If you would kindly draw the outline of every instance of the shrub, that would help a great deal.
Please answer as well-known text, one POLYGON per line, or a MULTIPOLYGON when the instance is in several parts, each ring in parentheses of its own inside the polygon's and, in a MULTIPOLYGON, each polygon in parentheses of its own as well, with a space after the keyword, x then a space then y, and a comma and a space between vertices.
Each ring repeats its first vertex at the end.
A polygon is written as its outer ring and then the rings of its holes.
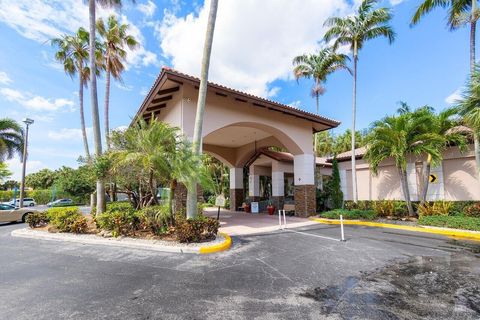
POLYGON ((476 203, 465 207, 463 210, 463 213, 467 216, 471 217, 475 217, 480 218, 480 203, 476 203))
POLYGON ((374 220, 377 216, 377 215, 374 211, 370 210, 358 210, 360 209, 346 210, 337 209, 335 210, 329 211, 321 213, 320 215, 325 218, 332 219, 339 219, 341 214, 343 217, 345 219, 353 220, 357 219, 364 220, 374 220))
POLYGON ((88 229, 88 221, 86 217, 82 216, 80 217, 78 217, 74 220, 73 221, 70 226, 70 232, 81 234, 82 233, 87 233, 88 229))
MULTIPOLYGON (((63 208, 52 208, 47 210, 46 214, 49 220, 51 225, 53 226, 61 232, 69 232, 82 233, 86 231, 86 227, 82 228, 83 221, 79 221, 84 218, 77 207, 67 207, 63 208)), ((86 225, 86 219, 85 222, 86 225)))
POLYGON ((141 229, 148 230, 157 235, 165 233, 168 231, 170 215, 170 210, 168 205, 162 205, 156 206, 147 207, 138 212, 137 215, 139 219, 141 229))
POLYGON ((98 228, 106 230, 111 231, 113 236, 116 237, 120 235, 127 235, 139 229, 140 221, 133 208, 129 203, 113 203, 108 207, 106 212, 101 214, 97 214, 95 218, 96 222, 98 228))
POLYGON ((176 219, 176 223, 175 230, 178 241, 183 242, 181 243, 199 242, 206 240, 215 238, 219 228, 220 224, 216 219, 199 215, 193 219, 186 219, 181 215, 177 215, 176 219))
POLYGON ((427 202, 422 205, 419 205, 418 208, 419 216, 448 216, 453 206, 454 205, 450 202, 446 201, 436 201, 434 202, 430 202, 432 203, 427 202))
POLYGON ((418 223, 422 225, 453 228, 467 230, 480 231, 480 218, 471 217, 453 216, 438 216, 420 216, 418 223))
POLYGON ((381 217, 385 217, 394 215, 395 210, 395 206, 393 202, 394 201, 385 200, 381 201, 377 201, 373 203, 373 209, 376 214, 381 217))
POLYGON ((43 212, 36 212, 28 214, 26 218, 26 222, 29 226, 31 228, 35 228, 44 226, 48 224, 49 220, 45 211, 41 211, 43 212))

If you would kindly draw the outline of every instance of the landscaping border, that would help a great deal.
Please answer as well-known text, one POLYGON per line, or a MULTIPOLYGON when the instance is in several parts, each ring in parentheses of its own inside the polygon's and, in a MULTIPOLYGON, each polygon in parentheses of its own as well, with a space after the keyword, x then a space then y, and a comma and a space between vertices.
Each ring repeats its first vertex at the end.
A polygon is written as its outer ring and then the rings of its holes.
MULTIPOLYGON (((379 227, 384 228, 397 229, 409 231, 420 232, 443 235, 452 237, 465 239, 470 240, 480 241, 480 232, 464 230, 447 228, 436 227, 422 226, 412 226, 393 224, 383 223, 370 221, 352 220, 343 220, 343 224, 348 225, 359 225, 373 227, 379 227)), ((319 223, 326 224, 340 224, 340 220, 335 219, 315 218, 309 218, 312 220, 319 223)))
POLYGON ((46 231, 34 230, 27 228, 13 230, 10 234, 14 237, 28 238, 35 239, 72 242, 86 244, 113 246, 140 249, 163 252, 178 253, 208 254, 226 250, 230 248, 232 242, 230 236, 224 233, 218 233, 219 236, 223 237, 223 241, 214 243, 210 245, 201 243, 197 244, 162 244, 161 241, 130 238, 126 237, 112 238, 104 238, 96 235, 64 233, 50 233, 46 231))

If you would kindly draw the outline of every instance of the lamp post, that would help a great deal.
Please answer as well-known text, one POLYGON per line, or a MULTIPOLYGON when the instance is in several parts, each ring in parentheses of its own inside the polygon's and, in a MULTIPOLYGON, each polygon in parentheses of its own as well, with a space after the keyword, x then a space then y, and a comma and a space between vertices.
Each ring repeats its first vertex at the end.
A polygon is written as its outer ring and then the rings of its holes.
POLYGON ((25 179, 26 166, 27 158, 28 137, 29 129, 29 125, 33 124, 34 122, 35 121, 29 118, 26 118, 22 120, 26 125, 26 131, 24 144, 23 157, 22 172, 21 181, 20 194, 19 207, 22 208, 23 206, 24 195, 25 179))

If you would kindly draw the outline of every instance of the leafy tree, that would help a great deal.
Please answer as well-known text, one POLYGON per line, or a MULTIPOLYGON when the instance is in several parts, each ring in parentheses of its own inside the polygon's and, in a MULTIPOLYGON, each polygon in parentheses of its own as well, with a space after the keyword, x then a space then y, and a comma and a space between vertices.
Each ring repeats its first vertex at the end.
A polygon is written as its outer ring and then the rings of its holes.
POLYGON ((339 173, 338 162, 336 158, 334 158, 332 164, 332 176, 330 180, 328 182, 326 187, 328 194, 329 192, 332 208, 333 209, 337 209, 342 207, 343 201, 343 193, 341 190, 340 174, 339 173))
POLYGON ((53 171, 49 169, 45 168, 37 172, 29 174, 25 177, 25 182, 26 186, 28 186, 34 189, 48 189, 53 186, 56 180, 57 176, 56 172, 53 171))
POLYGON ((448 8, 447 24, 450 30, 455 30, 466 24, 470 24, 470 72, 473 73, 475 68, 475 50, 476 24, 479 17, 479 13, 476 0, 426 0, 419 5, 412 19, 411 24, 414 25, 418 23, 422 17, 437 7, 448 8))
POLYGON ((11 190, 15 188, 15 187, 19 188, 20 184, 18 181, 12 180, 8 180, 1 184, 0 185, 0 190, 11 190))
POLYGON ((22 158, 24 140, 23 131, 20 125, 15 121, 8 118, 0 119, 0 161, 13 158, 14 155, 18 155, 22 158))
POLYGON ((98 19, 96 25, 98 32, 102 38, 104 49, 104 62, 106 74, 105 104, 104 109, 104 130, 107 143, 107 150, 110 146, 109 109, 110 87, 110 80, 111 76, 118 81, 122 81, 121 75, 125 69, 124 64, 127 56, 126 47, 133 50, 138 46, 137 40, 131 35, 127 33, 129 26, 126 24, 120 24, 115 15, 109 15, 106 26, 102 19, 98 19))
MULTIPOLYGON (((195 154, 200 155, 201 153, 202 139, 202 131, 204 114, 207 91, 209 66, 215 26, 218 4, 218 0, 211 0, 206 32, 201 68, 200 82, 196 113, 192 147, 195 154)), ((197 181, 193 179, 187 184, 188 193, 187 191, 187 218, 194 218, 197 213, 197 181)))
POLYGON ((294 70, 293 71, 296 79, 305 78, 314 80, 314 85, 311 90, 311 95, 316 98, 316 112, 319 113, 319 96, 324 94, 325 90, 324 85, 329 75, 338 70, 342 69, 350 71, 345 62, 349 59, 348 55, 337 53, 329 47, 321 49, 317 54, 305 54, 298 56, 293 59, 294 70))
POLYGON ((0 182, 2 182, 6 179, 10 177, 12 174, 12 172, 8 170, 8 167, 6 163, 0 162, 0 182))
POLYGON ((374 174, 377 174, 380 163, 388 158, 392 158, 398 171, 404 197, 406 201, 408 210, 410 216, 414 216, 414 211, 412 206, 407 178, 407 156, 429 154, 431 157, 431 164, 436 165, 440 163, 441 159, 441 147, 445 141, 438 133, 429 132, 427 124, 431 119, 431 116, 421 111, 415 111, 413 112, 407 112, 392 116, 388 116, 379 121, 374 122, 372 130, 367 139, 367 150, 365 157, 370 164, 370 167, 374 174))
POLYGON ((59 190, 62 190, 74 197, 85 199, 88 195, 95 191, 95 176, 90 165, 84 165, 75 169, 64 166, 56 171, 56 177, 55 184, 59 190))
MULTIPOLYGON (((395 34, 389 24, 392 17, 390 9, 386 8, 373 9, 378 0, 363 0, 358 9, 357 14, 344 17, 331 17, 323 24, 329 28, 325 34, 325 41, 335 40, 333 46, 335 50, 342 45, 349 45, 353 56, 353 90, 352 113, 352 132, 356 132, 355 126, 356 118, 357 73, 358 53, 367 41, 379 37, 386 37, 391 44, 394 40, 395 34)), ((355 152, 355 135, 352 135, 351 147, 352 155, 351 159, 352 165, 352 177, 353 197, 354 203, 358 201, 356 177, 355 152)))

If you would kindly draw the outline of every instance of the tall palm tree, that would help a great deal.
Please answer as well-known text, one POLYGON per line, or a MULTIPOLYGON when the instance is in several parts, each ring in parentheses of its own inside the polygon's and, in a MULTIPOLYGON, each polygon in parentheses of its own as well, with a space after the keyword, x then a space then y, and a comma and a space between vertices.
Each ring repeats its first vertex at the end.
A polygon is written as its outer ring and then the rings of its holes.
POLYGON ((106 74, 105 104, 104 109, 104 129, 106 140, 107 151, 110 147, 109 109, 110 87, 110 80, 111 76, 118 81, 122 81, 121 75, 125 68, 124 63, 126 60, 127 53, 125 49, 127 47, 133 50, 138 46, 137 40, 131 35, 127 33, 129 26, 126 24, 120 24, 115 15, 109 15, 106 26, 102 19, 98 19, 96 26, 98 32, 102 38, 104 49, 104 62, 106 74))
MULTIPOLYGON (((91 36, 89 40, 90 78, 90 92, 92 116, 92 123, 94 140, 95 154, 96 158, 102 156, 102 144, 99 115, 96 76, 96 60, 95 51, 96 29, 96 3, 104 7, 112 7, 121 8, 122 0, 88 0, 89 12, 89 32, 91 36)), ((98 179, 96 183, 97 203, 97 213, 102 213, 106 210, 105 193, 105 187, 103 179, 98 179)))
POLYGON ((448 8, 447 24, 450 30, 455 30, 464 25, 470 23, 470 72, 473 73, 475 66, 475 48, 476 26, 479 16, 479 12, 477 6, 477 0, 426 0, 421 4, 419 5, 410 23, 414 25, 418 23, 422 17, 437 7, 448 8))
POLYGON ((400 178, 403 194, 406 201, 409 214, 411 217, 415 214, 412 206, 407 178, 407 159, 408 155, 415 155, 430 154, 433 166, 441 162, 441 145, 445 142, 438 134, 425 131, 425 123, 431 119, 430 115, 423 113, 408 112, 393 116, 388 116, 381 120, 374 123, 367 140, 367 150, 365 157, 369 163, 370 167, 374 174, 377 174, 380 163, 388 158, 393 158, 396 167, 400 178))
MULTIPOLYGON (((373 9, 378 0, 364 0, 358 9, 358 11, 355 15, 344 17, 331 17, 325 21, 324 26, 329 27, 324 37, 325 41, 335 40, 333 46, 335 50, 342 45, 349 45, 352 52, 354 68, 353 69, 353 86, 352 109, 352 127, 351 131, 355 133, 356 111, 357 75, 358 52, 364 45, 366 41, 379 37, 386 37, 391 44, 394 40, 395 34, 389 23, 392 17, 391 10, 387 8, 383 8, 373 9)), ((353 201, 357 203, 358 199, 356 176, 355 149, 355 134, 353 134, 351 144, 352 155, 351 159, 352 167, 352 187, 353 201)))
MULTIPOLYGON (((193 145, 192 145, 194 153, 201 154, 203 121, 207 91, 208 76, 213 39, 218 5, 218 0, 211 0, 210 5, 209 14, 204 45, 200 79, 199 91, 197 105, 193 139, 193 145)), ((187 186, 187 218, 194 218, 197 213, 197 182, 193 178, 187 186)))
POLYGON ((329 47, 321 49, 317 54, 305 54, 298 56, 293 59, 294 70, 293 71, 296 79, 305 78, 309 79, 313 77, 314 84, 311 90, 311 95, 316 98, 316 113, 319 114, 319 96, 324 94, 325 90, 324 85, 327 79, 327 76, 340 69, 344 69, 350 71, 345 62, 349 59, 348 55, 337 53, 329 47))
POLYGON ((455 106, 467 125, 473 131, 475 156, 478 178, 480 181, 480 107, 480 71, 477 67, 469 78, 465 88, 463 91, 461 99, 457 101, 455 106))
POLYGON ((85 153, 86 158, 89 163, 91 161, 85 124, 83 91, 85 87, 87 87, 90 76, 90 69, 87 65, 89 54, 89 34, 85 29, 80 27, 75 35, 61 35, 63 36, 51 40, 51 44, 59 49, 55 54, 55 59, 62 64, 65 72, 72 78, 78 73, 79 83, 79 107, 81 128, 85 153))
POLYGON ((22 128, 15 120, 7 118, 2 118, 0 121, 0 162, 5 160, 10 159, 17 155, 22 159, 23 151, 24 137, 22 128))

